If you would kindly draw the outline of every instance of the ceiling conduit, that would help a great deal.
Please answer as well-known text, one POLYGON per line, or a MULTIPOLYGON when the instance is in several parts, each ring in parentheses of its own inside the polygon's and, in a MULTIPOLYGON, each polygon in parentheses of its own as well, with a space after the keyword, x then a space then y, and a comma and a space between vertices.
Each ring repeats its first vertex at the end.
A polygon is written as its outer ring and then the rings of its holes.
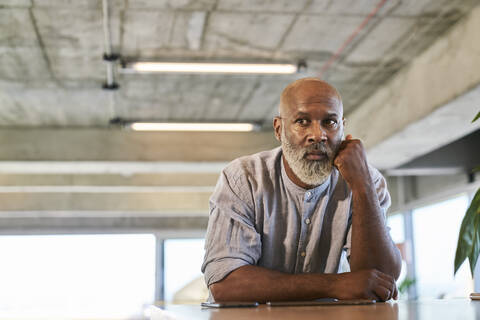
POLYGON ((376 6, 362 22, 346 40, 342 45, 335 53, 322 67, 319 73, 318 77, 321 78, 322 76, 337 59, 344 50, 357 36, 360 32, 368 23, 378 12, 383 6, 387 0, 381 0, 376 6))

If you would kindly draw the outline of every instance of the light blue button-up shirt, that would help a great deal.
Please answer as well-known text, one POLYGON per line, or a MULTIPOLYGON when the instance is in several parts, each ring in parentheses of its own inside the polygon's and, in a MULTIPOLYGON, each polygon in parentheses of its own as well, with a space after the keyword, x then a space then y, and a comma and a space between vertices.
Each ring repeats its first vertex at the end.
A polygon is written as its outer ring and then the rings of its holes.
MULTIPOLYGON (((205 255, 202 267, 207 285, 220 281, 235 269, 245 265, 256 265, 287 273, 336 273, 340 271, 339 266, 342 257, 349 257, 350 253, 352 205, 350 189, 337 170, 333 170, 329 179, 321 185, 307 190, 296 185, 288 178, 283 164, 281 147, 275 149, 240 158, 233 161, 222 171, 214 192, 210 199, 210 214, 205 245, 205 255)), ((384 177, 375 168, 370 167, 370 173, 374 182, 381 207, 385 213, 390 204, 390 198, 384 177)))

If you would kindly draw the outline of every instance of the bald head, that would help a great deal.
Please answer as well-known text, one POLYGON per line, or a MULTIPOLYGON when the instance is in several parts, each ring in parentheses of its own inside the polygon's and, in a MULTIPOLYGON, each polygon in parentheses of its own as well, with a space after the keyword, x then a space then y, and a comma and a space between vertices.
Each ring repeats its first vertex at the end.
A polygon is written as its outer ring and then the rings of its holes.
POLYGON ((292 112, 300 106, 305 105, 318 103, 322 104, 325 103, 339 107, 343 115, 343 106, 341 98, 337 90, 332 86, 326 82, 318 78, 312 77, 297 80, 289 84, 282 92, 279 107, 279 115, 282 117, 286 116, 292 112))

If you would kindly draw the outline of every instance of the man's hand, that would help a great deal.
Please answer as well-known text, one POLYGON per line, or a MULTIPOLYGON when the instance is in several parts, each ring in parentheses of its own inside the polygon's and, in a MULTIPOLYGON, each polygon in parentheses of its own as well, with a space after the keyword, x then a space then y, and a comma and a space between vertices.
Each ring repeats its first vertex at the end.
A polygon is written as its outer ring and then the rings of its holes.
POLYGON ((341 175, 353 190, 358 185, 362 185, 370 181, 370 176, 366 159, 366 154, 361 141, 357 139, 353 139, 351 135, 347 135, 345 139, 341 144, 334 160, 334 165, 339 171, 341 175))
POLYGON ((337 285, 335 289, 335 297, 339 299, 371 299, 379 301, 386 301, 392 299, 397 299, 398 293, 395 281, 395 279, 391 276, 374 269, 370 269, 368 270, 363 270, 341 274, 343 277, 339 277, 337 285))

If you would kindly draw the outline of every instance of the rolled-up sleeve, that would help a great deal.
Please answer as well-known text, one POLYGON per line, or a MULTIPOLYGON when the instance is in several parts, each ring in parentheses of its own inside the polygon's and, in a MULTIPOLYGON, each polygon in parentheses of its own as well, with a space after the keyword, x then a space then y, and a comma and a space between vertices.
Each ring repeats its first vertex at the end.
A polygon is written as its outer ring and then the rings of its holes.
POLYGON ((386 214, 388 209, 391 205, 391 198, 387 188, 387 184, 386 180, 380 172, 376 168, 369 166, 370 173, 375 186, 379 202, 384 218, 386 218, 386 214))
POLYGON ((222 280, 231 272, 244 265, 256 265, 261 255, 261 238, 255 228, 255 213, 253 207, 253 200, 248 183, 247 177, 237 172, 232 174, 232 170, 227 168, 221 174, 214 192, 210 199, 210 214, 205 244, 205 255, 202 268, 207 286, 222 280))

